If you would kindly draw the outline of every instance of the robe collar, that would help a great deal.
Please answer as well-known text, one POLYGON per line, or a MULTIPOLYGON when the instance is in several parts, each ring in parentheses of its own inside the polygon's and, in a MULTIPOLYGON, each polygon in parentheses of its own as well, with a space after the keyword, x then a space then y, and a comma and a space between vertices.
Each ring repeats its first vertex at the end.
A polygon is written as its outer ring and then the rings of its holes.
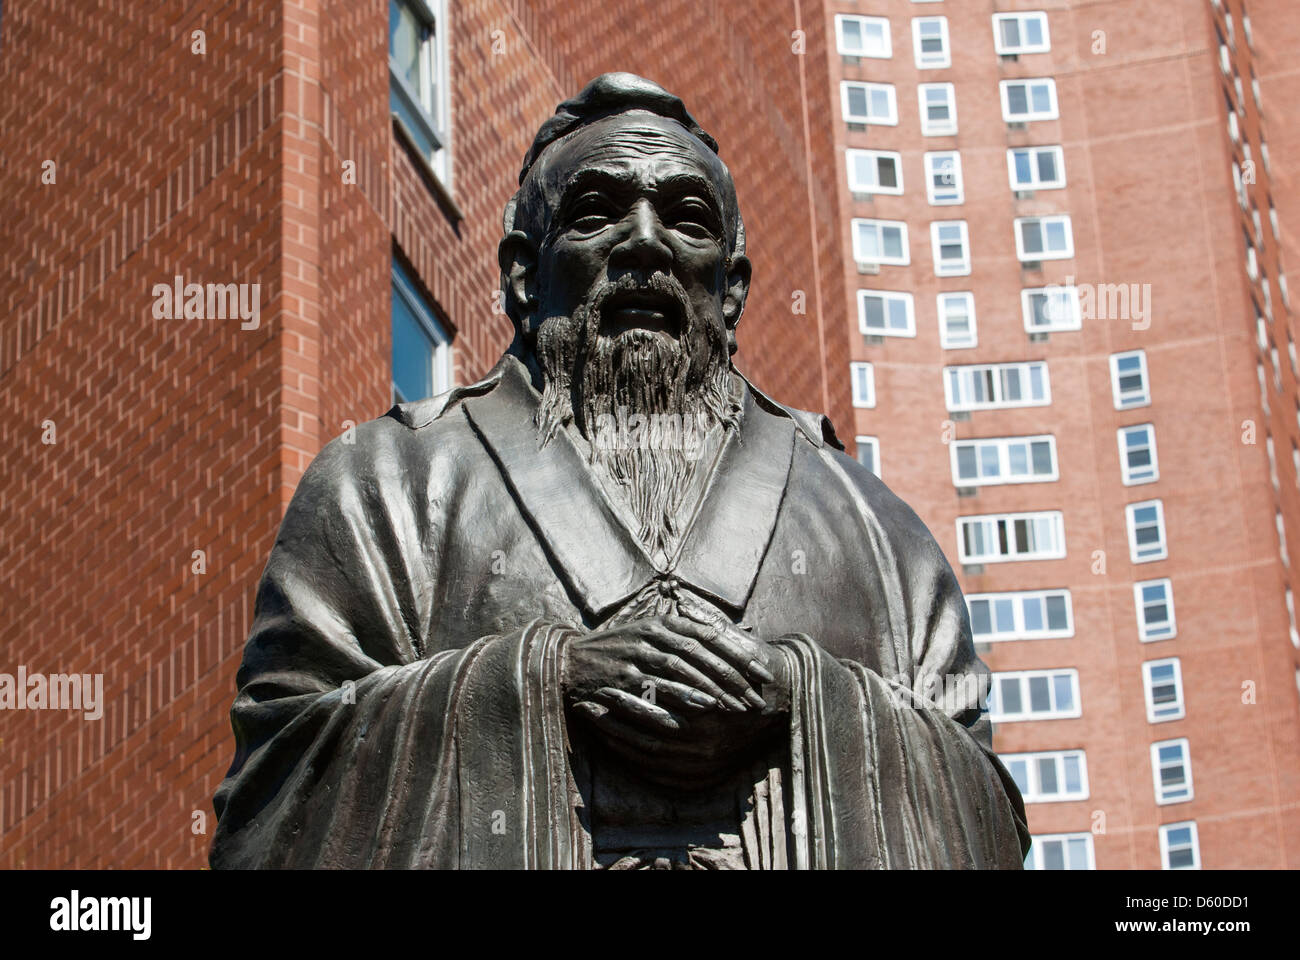
POLYGON ((464 400, 465 411, 492 456, 524 514, 585 610, 596 619, 655 581, 673 578, 737 615, 744 610, 775 526, 793 461, 794 421, 770 414, 757 404, 747 383, 744 392, 744 415, 739 431, 727 431, 723 448, 675 561, 668 569, 657 569, 638 540, 621 519, 582 454, 563 430, 540 451, 535 416, 540 399, 520 361, 507 355, 499 366, 500 379, 490 392, 464 400))

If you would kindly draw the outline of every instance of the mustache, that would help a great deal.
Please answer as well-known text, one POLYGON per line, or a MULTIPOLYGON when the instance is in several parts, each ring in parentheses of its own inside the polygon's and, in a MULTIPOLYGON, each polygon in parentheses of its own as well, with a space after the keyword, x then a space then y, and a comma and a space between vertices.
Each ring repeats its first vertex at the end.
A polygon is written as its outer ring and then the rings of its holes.
POLYGON ((611 298, 621 298, 629 295, 656 296, 668 298, 676 309, 676 317, 681 335, 687 333, 686 325, 692 321, 694 312, 686 290, 676 278, 668 274, 657 271, 651 274, 637 273, 626 273, 613 280, 603 281, 592 290, 586 300, 587 320, 591 334, 598 334, 603 309, 611 298))

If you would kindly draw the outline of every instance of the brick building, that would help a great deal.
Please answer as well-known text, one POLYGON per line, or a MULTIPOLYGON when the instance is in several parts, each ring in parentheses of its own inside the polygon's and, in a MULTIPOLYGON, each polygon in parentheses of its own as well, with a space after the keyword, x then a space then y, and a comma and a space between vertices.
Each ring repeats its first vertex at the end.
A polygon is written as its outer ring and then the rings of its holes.
POLYGON ((284 508, 304 468, 327 440, 387 410, 395 387, 477 379, 509 342, 509 320, 494 309, 501 214, 536 126, 594 75, 613 68, 640 72, 671 87, 718 140, 739 185, 756 277, 739 335, 743 368, 784 401, 850 420, 848 389, 828 386, 826 357, 846 355, 849 331, 831 317, 843 273, 837 226, 836 159, 823 125, 832 108, 828 55, 816 5, 753 5, 739 1, 609 4, 592 0, 457 0, 384 4, 378 0, 258 0, 138 3, 13 0, 0 21, 0 166, 7 191, 0 203, 0 463, 1 671, 104 673, 104 715, 96 721, 64 710, 0 715, 0 866, 197 867, 206 863, 213 793, 233 755, 227 714, 256 584, 284 508), (257 284, 258 317, 157 319, 155 285, 257 284), (408 362, 413 348, 430 351, 422 370, 408 362), (393 335, 401 338, 394 384, 393 335), (800 15, 816 20, 803 38, 800 15))
POLYGON ((1291 555, 1299 530, 1295 329, 1283 266, 1295 262, 1294 49, 1300 19, 1286 2, 998 0, 840 0, 824 11, 841 108, 832 128, 840 158, 840 239, 846 250, 843 301, 854 346, 837 374, 853 382, 858 452, 920 512, 960 574, 982 656, 994 671, 995 745, 1026 793, 1036 867, 1293 867, 1300 863, 1300 719, 1291 555))
MULTIPOLYGON (((1194 822, 1203 866, 1281 866, 1299 863, 1296 654, 1286 640, 1289 579, 1273 516, 1299 544, 1294 361, 1282 360, 1292 319, 1280 268, 1295 259, 1295 124, 1285 124, 1288 41, 1297 39, 1283 0, 1251 0, 1252 40, 1237 0, 1209 1, 839 0, 784 3, 684 0, 613 5, 591 0, 258 0, 140 3, 13 0, 0 20, 0 250, 0 596, 0 671, 104 673, 103 718, 50 710, 0 715, 0 866, 195 867, 205 864, 213 793, 232 756, 227 712, 258 575, 301 472, 326 441, 404 396, 478 378, 510 339, 509 321, 495 307, 500 216, 532 133, 558 102, 605 69, 637 71, 670 87, 717 139, 737 181, 756 276, 739 334, 741 367, 784 402, 829 413, 847 442, 863 436, 882 476, 923 515, 973 595, 1036 590, 1051 620, 1069 590, 1070 634, 981 647, 994 670, 1060 673, 1082 715, 999 724, 1000 752, 1083 751, 1088 795, 1029 806, 1032 831, 1064 857, 1077 847, 1049 835, 1086 835, 1087 861, 1103 868, 1160 865, 1159 825, 1194 822), (1066 282, 1152 284, 1152 325, 1083 318, 1076 329, 1040 307, 1050 333, 1024 327, 1022 290, 1066 282), (1061 514, 1064 557, 980 566, 958 550, 957 518, 1032 511, 1061 514), (957 365, 1046 362, 1051 404, 970 413, 947 409, 944 368, 957 365), (952 440, 1033 436, 1057 471, 1053 483, 961 486, 951 474, 952 440), (155 286, 185 283, 257 285, 258 315, 157 317, 155 286), (1186 803, 1154 803, 1150 744, 1187 738, 1196 790, 1186 803), (1152 646, 1137 637, 1134 583, 1168 579, 1177 611, 1176 634, 1152 646), (1130 490, 1120 479, 1116 430, 1150 423, 1157 433, 1159 479, 1130 490), (1049 50, 1001 58, 993 45, 992 15, 1021 10, 1046 14, 1049 50), (1149 724, 1141 663, 1178 657, 1184 718, 1149 724), (1125 506, 1160 499, 1168 559, 1130 564, 1125 506), (1058 146, 1067 186, 1009 188, 1008 149, 1058 146), (1054 78, 1056 118, 1006 122, 1000 83, 1054 78), (855 219, 910 226, 909 265, 859 266, 865 236, 855 219), (1151 405, 1116 410, 1109 357, 1142 349, 1151 405), (1037 216, 1043 244, 1059 240, 1062 213, 1070 216, 1071 259, 1019 261, 1012 222, 1037 216), (938 91, 928 135, 920 129, 919 84, 950 84, 959 127, 945 134, 938 91), (859 291, 910 292, 904 338, 861 326, 867 311, 887 327, 897 307, 859 291), (936 210, 923 190, 925 153, 938 153, 936 197, 962 183, 962 201, 936 210), (937 241, 958 274, 936 277, 928 238, 933 221, 966 222, 937 241), (1242 184, 1262 219, 1238 205, 1231 164, 1254 158, 1254 184, 1242 184), (846 118, 845 110, 890 108, 894 124, 846 118), (852 37, 836 26, 837 13, 877 19, 852 37), (891 152, 904 189, 889 193, 889 158, 846 151, 891 152), (975 346, 956 347, 973 298, 975 346), (1243 229, 1268 285, 1248 276, 1243 229), (1256 363, 1264 367, 1271 413, 1262 413, 1256 363), (1223 31, 1229 70, 1220 71, 1215 27, 1223 31), (878 47, 880 18, 891 29, 890 57, 878 47), (1242 444, 1243 420, 1256 422, 1257 444, 1242 444), (1266 318, 1261 352, 1250 303, 1266 318), (1106 54, 1092 53, 1094 30, 1106 32, 1106 54), (1241 682, 1253 681, 1256 703, 1243 706, 1241 682), (951 317, 939 341, 939 294, 951 317)), ((1032 107, 1043 88, 1021 87, 1006 98, 1032 107)))

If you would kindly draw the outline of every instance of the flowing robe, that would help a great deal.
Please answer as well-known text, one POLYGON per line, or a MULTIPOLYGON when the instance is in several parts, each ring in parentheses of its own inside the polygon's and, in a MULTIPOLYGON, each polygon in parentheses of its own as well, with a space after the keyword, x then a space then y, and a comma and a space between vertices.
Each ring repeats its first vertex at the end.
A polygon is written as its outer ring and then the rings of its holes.
POLYGON ((562 647, 669 576, 778 648, 791 667, 791 704, 774 762, 738 782, 736 829, 745 866, 755 868, 1019 867, 1029 844, 1020 794, 991 749, 991 728, 982 707, 988 672, 973 650, 966 606, 950 566, 920 519, 871 473, 840 450, 825 419, 782 407, 745 383, 745 418, 725 443, 672 569, 656 569, 567 435, 540 448, 534 420, 538 397, 521 362, 508 355, 483 382, 404 406, 327 445, 302 477, 263 575, 231 713, 238 750, 214 801, 219 820, 210 857, 213 867, 589 868, 594 863, 588 768, 569 729, 558 677, 562 647))

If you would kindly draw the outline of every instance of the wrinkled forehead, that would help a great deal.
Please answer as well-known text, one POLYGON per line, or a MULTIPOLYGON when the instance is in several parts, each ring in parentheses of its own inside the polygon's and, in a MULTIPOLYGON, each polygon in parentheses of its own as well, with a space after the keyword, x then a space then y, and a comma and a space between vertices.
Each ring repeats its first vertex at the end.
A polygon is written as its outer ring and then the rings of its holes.
POLYGON ((585 173, 596 170, 649 187, 670 177, 694 174, 712 184, 716 202, 729 217, 735 208, 734 189, 729 172, 716 154, 677 122, 648 112, 634 111, 601 119, 583 127, 544 153, 530 174, 548 209, 553 211, 568 187, 585 173))

